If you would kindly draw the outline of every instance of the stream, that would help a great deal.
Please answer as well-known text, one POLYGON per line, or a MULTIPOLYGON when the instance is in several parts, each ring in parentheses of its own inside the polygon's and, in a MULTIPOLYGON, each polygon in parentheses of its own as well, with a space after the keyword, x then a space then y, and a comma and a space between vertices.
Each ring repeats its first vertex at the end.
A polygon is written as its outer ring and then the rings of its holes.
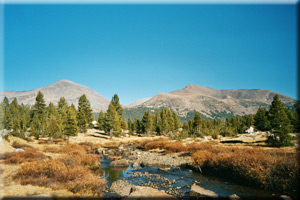
POLYGON ((190 169, 186 169, 175 167, 149 167, 134 169, 131 163, 128 168, 110 168, 108 164, 112 161, 105 159, 101 161, 101 167, 100 171, 102 175, 106 180, 109 187, 115 181, 119 179, 125 179, 129 181, 132 185, 148 186, 156 188, 156 189, 165 190, 167 193, 180 198, 188 198, 190 189, 192 184, 195 183, 200 186, 206 189, 213 191, 219 195, 219 197, 227 197, 230 195, 235 194, 243 199, 272 198, 277 197, 272 195, 272 193, 264 190, 255 188, 238 185, 229 181, 212 176, 203 175, 199 173, 192 172, 190 169), (165 183, 169 181, 169 185, 165 183))

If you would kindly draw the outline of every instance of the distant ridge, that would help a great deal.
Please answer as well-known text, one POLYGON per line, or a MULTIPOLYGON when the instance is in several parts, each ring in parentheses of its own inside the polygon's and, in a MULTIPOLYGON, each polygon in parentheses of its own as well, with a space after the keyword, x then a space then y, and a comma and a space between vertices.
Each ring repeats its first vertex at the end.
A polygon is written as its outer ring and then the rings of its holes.
POLYGON ((98 112, 101 110, 106 110, 108 106, 110 101, 93 90, 87 87, 73 82, 69 80, 62 80, 54 83, 50 85, 40 88, 28 91, 10 91, 0 92, 0 98, 1 100, 6 96, 10 101, 16 97, 20 105, 22 103, 25 105, 34 105, 36 96, 39 90, 43 93, 47 104, 51 101, 55 104, 59 101, 60 97, 64 97, 69 104, 73 103, 77 108, 79 98, 82 94, 86 94, 86 95, 90 102, 92 108, 94 112, 98 112))
MULTIPOLYGON (((153 113, 158 109, 162 109, 167 107, 174 111, 183 119, 193 116, 194 111, 199 111, 203 117, 210 118, 223 118, 228 116, 254 114, 260 106, 268 108, 274 97, 277 93, 285 105, 291 108, 295 106, 296 100, 287 96, 272 91, 259 89, 220 90, 202 86, 189 84, 182 89, 166 93, 162 93, 150 98, 144 98, 130 104, 122 105, 125 109, 125 118, 138 116, 140 119, 145 110, 149 110, 153 113)), ((73 103, 77 108, 79 97, 85 93, 90 102, 93 112, 106 111, 111 100, 109 100, 93 90, 85 86, 73 82, 69 80, 61 80, 45 87, 40 88, 28 91, 10 91, 0 92, 0 98, 1 102, 5 95, 11 102, 15 96, 20 104, 22 103, 25 105, 34 105, 36 96, 39 90, 43 93, 47 104, 51 101, 55 104, 59 101, 60 97, 64 97, 69 104, 73 103)))
POLYGON ((180 117, 185 118, 193 112, 198 110, 205 118, 223 118, 228 116, 254 114, 260 106, 268 108, 271 103, 275 95, 278 94, 280 98, 286 106, 291 107, 295 106, 296 100, 287 96, 272 91, 260 89, 249 89, 227 90, 222 90, 214 89, 198 85, 189 84, 185 88, 167 93, 162 93, 157 95, 145 102, 141 104, 128 109, 127 108, 127 113, 133 112, 138 113, 138 110, 143 111, 147 109, 153 112, 157 109, 161 109, 167 107, 176 112, 180 117))

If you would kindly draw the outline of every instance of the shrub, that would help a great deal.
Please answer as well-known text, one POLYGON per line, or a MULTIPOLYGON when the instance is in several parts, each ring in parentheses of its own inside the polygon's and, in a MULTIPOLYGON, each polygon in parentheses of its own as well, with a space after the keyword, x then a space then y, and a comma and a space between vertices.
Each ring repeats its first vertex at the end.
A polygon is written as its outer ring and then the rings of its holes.
POLYGON ((200 146, 188 147, 194 151, 192 155, 195 165, 200 165, 203 171, 218 173, 218 175, 225 176, 239 180, 242 182, 246 182, 250 184, 274 191, 280 191, 292 195, 294 194, 293 190, 297 191, 298 185, 298 166, 295 153, 289 152, 289 153, 279 149, 274 151, 273 150, 246 148, 211 146, 206 148, 200 146))
POLYGON ((145 150, 156 149, 163 149, 167 151, 168 152, 172 153, 177 152, 181 152, 186 150, 185 146, 180 142, 177 141, 175 142, 164 140, 147 140, 149 141, 144 141, 141 145, 145 150))
POLYGON ((78 164, 80 162, 69 162, 70 157, 66 155, 66 157, 58 159, 39 161, 32 162, 24 164, 16 173, 13 178, 20 181, 21 184, 29 184, 48 187, 55 189, 60 188, 66 188, 70 191, 76 193, 95 195, 100 195, 104 188, 105 182, 102 178, 97 176, 93 174, 91 170, 83 166, 78 164))
POLYGON ((41 160, 48 158, 47 156, 42 153, 35 151, 37 150, 31 149, 29 149, 23 152, 20 152, 4 153, 5 164, 17 164, 27 162, 29 162, 41 160))

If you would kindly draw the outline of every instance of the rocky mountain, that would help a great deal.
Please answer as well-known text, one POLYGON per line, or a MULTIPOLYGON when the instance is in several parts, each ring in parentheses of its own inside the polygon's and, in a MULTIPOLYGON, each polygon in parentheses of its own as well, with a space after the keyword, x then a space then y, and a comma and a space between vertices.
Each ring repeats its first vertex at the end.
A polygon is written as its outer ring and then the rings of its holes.
POLYGON ((90 102, 92 108, 94 112, 98 112, 101 110, 106 110, 110 102, 111 101, 102 96, 93 90, 87 87, 73 82, 68 80, 61 80, 45 87, 39 88, 34 90, 26 91, 18 92, 20 91, 10 91, 0 92, 0 97, 1 101, 5 96, 11 101, 15 96, 20 104, 22 103, 25 105, 34 105, 35 101, 38 91, 41 91, 44 95, 47 105, 51 100, 55 105, 59 101, 60 97, 64 97, 69 104, 73 103, 77 108, 79 98, 82 94, 86 94, 86 95, 90 102))
POLYGON ((297 103, 295 99, 289 97, 272 91, 260 89, 250 89, 228 90, 222 90, 214 89, 197 85, 192 85, 190 84, 183 89, 167 93, 159 94, 147 101, 137 106, 125 110, 125 113, 132 113, 139 114, 139 110, 142 111, 148 109, 153 112, 157 109, 165 108, 167 107, 174 111, 176 111, 181 118, 186 118, 193 115, 193 111, 198 111, 206 118, 223 118, 228 116, 254 114, 260 106, 268 108, 272 101, 274 96, 278 94, 280 98, 287 107, 293 107, 297 103))
POLYGON ((151 99, 152 98, 148 97, 146 98, 140 99, 132 103, 123 105, 122 104, 123 108, 131 108, 139 105, 151 99))

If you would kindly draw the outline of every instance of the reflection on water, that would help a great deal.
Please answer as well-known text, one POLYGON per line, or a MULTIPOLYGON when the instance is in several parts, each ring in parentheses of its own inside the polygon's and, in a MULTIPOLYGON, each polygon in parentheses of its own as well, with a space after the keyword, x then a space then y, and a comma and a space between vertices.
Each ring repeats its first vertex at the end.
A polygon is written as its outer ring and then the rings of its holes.
POLYGON ((131 176, 131 174, 126 173, 135 169, 132 168, 132 167, 131 163, 130 166, 125 168, 110 168, 109 166, 110 160, 103 160, 101 163, 100 171, 101 175, 105 178, 109 185, 113 182, 119 179, 124 177, 126 178, 131 176))

